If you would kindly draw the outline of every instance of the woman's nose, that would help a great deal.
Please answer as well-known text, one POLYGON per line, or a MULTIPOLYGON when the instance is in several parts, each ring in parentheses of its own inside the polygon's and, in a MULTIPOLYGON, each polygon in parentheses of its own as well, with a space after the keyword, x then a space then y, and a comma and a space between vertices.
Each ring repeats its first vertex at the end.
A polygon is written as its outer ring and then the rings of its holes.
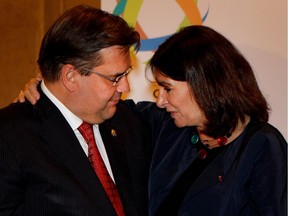
POLYGON ((165 108, 165 107, 167 103, 167 101, 165 93, 163 90, 159 89, 158 94, 157 100, 156 101, 156 105, 160 108, 165 108))

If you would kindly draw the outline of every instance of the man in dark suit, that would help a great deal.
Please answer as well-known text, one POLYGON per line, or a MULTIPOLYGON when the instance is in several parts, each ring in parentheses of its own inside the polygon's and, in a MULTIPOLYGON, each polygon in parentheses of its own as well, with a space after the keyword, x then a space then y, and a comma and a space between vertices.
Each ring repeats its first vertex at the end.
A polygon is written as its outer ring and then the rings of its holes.
POLYGON ((135 51, 139 46, 139 34, 133 29, 121 18, 87 6, 76 6, 63 14, 50 28, 42 41, 38 62, 43 80, 39 86, 40 99, 34 106, 29 102, 12 104, 0 110, 0 215, 42 215, 77 215, 86 216, 105 215, 109 216, 118 215, 96 173, 93 169, 88 159, 89 150, 85 140, 79 131, 79 126, 84 122, 92 124, 96 142, 102 158, 110 176, 117 188, 124 211, 124 215, 147 215, 147 186, 148 168, 147 133, 145 128, 134 113, 129 109, 127 103, 120 100, 121 94, 130 90, 128 81, 126 77, 132 70, 129 48, 134 45, 135 51))

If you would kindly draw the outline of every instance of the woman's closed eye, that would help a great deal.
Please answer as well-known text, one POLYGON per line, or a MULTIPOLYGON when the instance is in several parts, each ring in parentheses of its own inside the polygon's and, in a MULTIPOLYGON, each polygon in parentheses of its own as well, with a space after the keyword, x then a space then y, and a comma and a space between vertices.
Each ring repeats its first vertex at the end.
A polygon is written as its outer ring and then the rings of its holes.
POLYGON ((171 89, 170 87, 164 87, 164 90, 168 92, 172 90, 171 89))

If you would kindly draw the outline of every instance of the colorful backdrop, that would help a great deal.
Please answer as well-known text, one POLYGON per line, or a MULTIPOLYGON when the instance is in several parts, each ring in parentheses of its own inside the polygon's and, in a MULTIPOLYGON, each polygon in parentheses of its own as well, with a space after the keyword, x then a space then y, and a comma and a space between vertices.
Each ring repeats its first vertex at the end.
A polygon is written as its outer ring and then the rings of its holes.
POLYGON ((135 101, 144 100, 155 101, 152 93, 155 87, 146 80, 144 75, 145 63, 153 54, 153 50, 157 49, 158 45, 181 27, 189 25, 204 25, 209 26, 221 33, 233 42, 250 62, 255 72, 260 87, 271 106, 272 110, 270 119, 270 123, 277 127, 282 133, 287 141, 287 18, 286 14, 287 10, 287 2, 284 0, 279 0, 276 2, 265 0, 260 1, 254 0, 242 0, 240 1, 222 0, 126 0, 104 0, 100 2, 102 9, 123 17, 130 25, 134 26, 141 33, 141 45, 140 52, 132 59, 136 69, 130 76, 131 92, 123 97, 135 99, 135 101))

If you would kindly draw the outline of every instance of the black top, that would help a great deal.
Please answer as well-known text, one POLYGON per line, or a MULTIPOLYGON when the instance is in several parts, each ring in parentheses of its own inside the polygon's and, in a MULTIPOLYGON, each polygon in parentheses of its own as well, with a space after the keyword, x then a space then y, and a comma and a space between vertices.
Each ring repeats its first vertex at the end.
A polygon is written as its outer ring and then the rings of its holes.
MULTIPOLYGON (((197 159, 193 161, 187 169, 178 180, 169 194, 159 208, 156 214, 155 213, 156 216, 173 215, 177 215, 178 210, 186 195, 186 194, 191 186, 198 177, 212 161, 226 149, 228 145, 211 149, 205 148, 203 144, 201 142, 201 148, 206 150, 207 154, 206 158, 202 159, 197 158, 197 159)), ((199 147, 199 143, 197 143, 197 147, 199 147)))

